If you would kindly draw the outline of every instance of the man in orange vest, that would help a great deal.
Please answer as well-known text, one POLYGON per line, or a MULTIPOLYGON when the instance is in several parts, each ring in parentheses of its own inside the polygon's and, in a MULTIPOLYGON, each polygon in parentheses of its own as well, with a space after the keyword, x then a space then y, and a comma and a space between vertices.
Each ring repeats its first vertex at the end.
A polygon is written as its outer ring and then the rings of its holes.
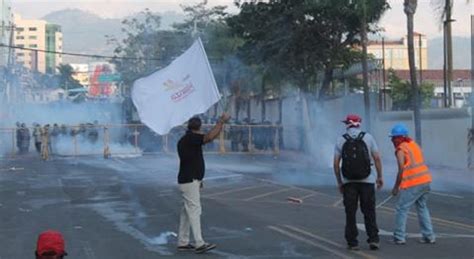
POLYGON ((420 243, 435 244, 435 237, 427 204, 428 195, 430 191, 430 185, 432 178, 429 169, 425 163, 421 149, 417 143, 408 137, 408 130, 406 126, 402 124, 397 124, 392 128, 391 135, 392 141, 396 149, 395 153, 398 165, 398 175, 392 191, 393 196, 398 196, 396 208, 396 226, 394 232, 394 244, 404 245, 406 241, 406 225, 407 217, 410 207, 415 204, 421 229, 422 238, 420 239, 420 243))

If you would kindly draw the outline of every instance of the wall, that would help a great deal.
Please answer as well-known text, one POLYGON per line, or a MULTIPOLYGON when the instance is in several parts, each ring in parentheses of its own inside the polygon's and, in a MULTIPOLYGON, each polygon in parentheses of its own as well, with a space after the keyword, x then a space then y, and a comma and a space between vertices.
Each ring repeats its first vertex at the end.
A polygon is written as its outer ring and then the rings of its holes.
MULTIPOLYGON (((308 145, 315 145, 314 151, 315 163, 326 165, 331 163, 334 150, 334 145, 336 138, 344 133, 345 127, 341 122, 348 113, 356 113, 363 117, 362 129, 366 131, 367 120, 364 116, 364 109, 363 94, 354 94, 345 97, 327 101, 320 105, 314 99, 308 98, 312 132, 315 143, 309 143, 305 140, 302 109, 302 96, 298 95, 288 97, 283 100, 282 110, 284 143, 286 149, 298 150, 302 148, 308 149, 308 145)), ((467 143, 468 129, 471 123, 470 109, 435 109, 422 111, 422 125, 423 147, 425 158, 429 164, 461 168, 467 168, 467 143)), ((414 131, 412 119, 412 112, 408 111, 386 112, 378 112, 372 110, 373 117, 371 133, 375 138, 385 160, 394 161, 393 146, 388 136, 392 126, 397 123, 405 123, 410 129, 410 133, 414 137, 414 131)), ((266 101, 266 119, 274 123, 278 121, 278 101, 266 101)), ((256 102, 252 100, 252 119, 259 122, 261 118, 261 108, 256 102)), ((241 110, 241 119, 246 117, 245 105, 241 110)), ((371 103, 376 104, 376 96, 372 96, 371 103)))
MULTIPOLYGON (((469 109, 439 109, 437 110, 426 110, 422 111, 422 141, 423 149, 427 162, 431 164, 461 168, 466 168, 468 159, 467 146, 468 142, 467 137, 471 119, 469 109)), ((388 137, 391 127, 396 123, 401 122, 406 124, 409 128, 412 136, 414 135, 414 125, 412 119, 412 112, 388 112, 379 114, 374 130, 374 134, 379 144, 380 148, 384 154, 393 155, 393 147, 388 137)))

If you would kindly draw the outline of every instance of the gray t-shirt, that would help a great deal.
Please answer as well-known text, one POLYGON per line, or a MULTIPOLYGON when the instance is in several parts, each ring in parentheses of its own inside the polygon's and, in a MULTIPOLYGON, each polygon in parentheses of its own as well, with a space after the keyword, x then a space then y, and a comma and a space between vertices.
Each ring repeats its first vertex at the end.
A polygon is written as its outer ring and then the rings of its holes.
MULTIPOLYGON (((378 147, 373 136, 368 133, 366 133, 363 138, 363 140, 366 144, 369 151, 372 166, 371 167, 371 171, 370 175, 366 178, 361 180, 350 180, 342 177, 343 183, 355 182, 368 183, 376 183, 376 171, 374 167, 374 161, 373 163, 372 153, 379 152, 378 147)), ((346 140, 343 136, 339 136, 336 142, 335 149, 335 155, 342 156, 342 148, 346 140)), ((347 132, 352 138, 356 138, 360 134, 361 130, 357 128, 348 128, 347 132)))

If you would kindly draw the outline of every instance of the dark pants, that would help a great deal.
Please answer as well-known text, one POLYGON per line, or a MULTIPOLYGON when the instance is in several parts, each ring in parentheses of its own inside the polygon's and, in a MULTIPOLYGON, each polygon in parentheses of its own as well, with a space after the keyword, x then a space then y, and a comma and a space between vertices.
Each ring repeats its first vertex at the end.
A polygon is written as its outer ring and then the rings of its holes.
POLYGON ((356 223, 356 214, 359 201, 362 213, 363 213, 365 226, 368 237, 367 243, 375 242, 379 242, 378 229, 376 221, 375 204, 375 185, 368 183, 348 183, 343 185, 343 194, 346 217, 345 236, 348 245, 353 246, 358 245, 358 239, 357 241, 358 232, 356 223))
POLYGON ((41 153, 41 142, 35 142, 35 147, 38 153, 41 153))

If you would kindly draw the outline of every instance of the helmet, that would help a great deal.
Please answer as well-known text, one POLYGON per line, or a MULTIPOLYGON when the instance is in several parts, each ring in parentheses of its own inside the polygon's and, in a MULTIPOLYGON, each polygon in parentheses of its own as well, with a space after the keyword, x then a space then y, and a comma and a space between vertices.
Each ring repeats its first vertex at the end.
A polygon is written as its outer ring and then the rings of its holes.
POLYGON ((407 127, 403 124, 400 123, 395 125, 394 126, 391 131, 390 137, 404 136, 408 136, 408 134, 409 132, 407 127))

